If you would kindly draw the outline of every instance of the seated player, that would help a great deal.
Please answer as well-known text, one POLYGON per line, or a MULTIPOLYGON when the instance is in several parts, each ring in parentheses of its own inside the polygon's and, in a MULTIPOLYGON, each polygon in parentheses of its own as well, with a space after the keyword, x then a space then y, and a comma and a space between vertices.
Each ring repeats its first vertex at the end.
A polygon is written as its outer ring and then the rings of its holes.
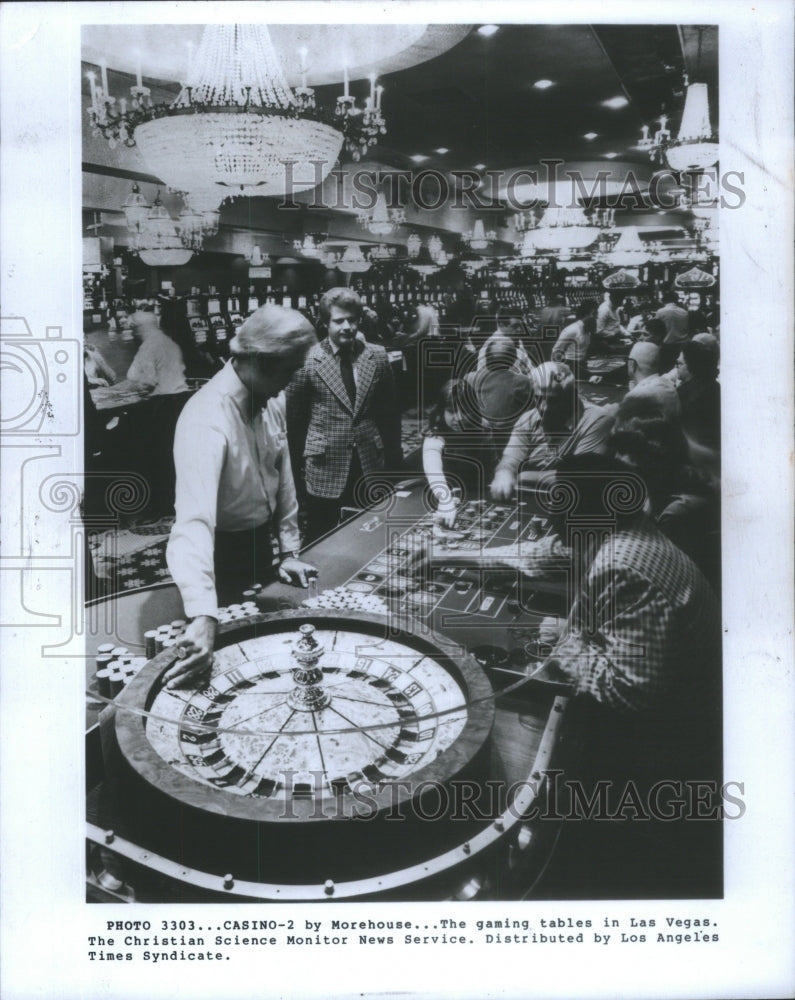
MULTIPOLYGON (((647 512, 666 536, 693 560, 717 594, 720 587, 720 494, 716 481, 692 465, 687 441, 676 412, 666 411, 653 396, 630 393, 620 404, 611 441, 612 453, 641 476, 648 492, 647 512)), ((668 399, 672 390, 668 390, 664 398, 668 399)))
POLYGON ((423 441, 422 462, 429 487, 436 502, 436 517, 444 527, 453 527, 460 499, 453 491, 471 490, 473 495, 479 496, 492 472, 496 459, 493 440, 488 428, 484 426, 479 414, 472 404, 470 395, 466 392, 464 380, 451 380, 443 385, 437 402, 430 412, 428 424, 423 441))
POLYGON ((661 352, 657 345, 648 341, 639 341, 631 348, 627 361, 629 391, 624 398, 653 398, 656 404, 663 408, 670 417, 679 418, 679 402, 674 383, 669 375, 660 374, 661 352))
POLYGON ((551 360, 565 362, 572 370, 577 380, 581 380, 587 377, 585 366, 590 347, 596 303, 590 299, 579 304, 576 310, 576 319, 562 330, 551 351, 551 360))
POLYGON ((612 425, 612 414, 604 408, 587 402, 579 397, 574 376, 569 366, 559 362, 546 362, 533 370, 535 406, 522 415, 516 423, 498 464, 490 489, 494 500, 501 501, 509 499, 515 491, 521 470, 544 470, 568 455, 590 453, 605 454, 612 425))
POLYGON ((482 371, 486 366, 488 348, 496 338, 508 338, 513 343, 515 350, 515 358, 511 367, 514 373, 526 376, 531 374, 533 363, 528 353, 523 341, 526 331, 523 319, 519 316, 504 312, 499 312, 497 318, 497 328, 488 338, 478 350, 477 369, 482 371))
POLYGON ((636 474, 624 464, 603 456, 583 455, 566 458, 550 476, 549 493, 538 494, 556 531, 540 541, 477 551, 432 549, 425 561, 440 566, 514 567, 532 579, 548 574, 551 558, 569 553, 573 602, 562 633, 546 663, 547 671, 570 682, 574 693, 564 718, 567 729, 566 791, 578 790, 568 803, 559 798, 556 806, 570 817, 539 895, 605 898, 720 895, 720 822, 695 821, 677 811, 677 801, 687 794, 686 781, 709 781, 712 794, 719 794, 721 737, 720 696, 720 618, 714 593, 694 563, 662 533, 644 511, 645 491, 636 474), (583 804, 598 797, 598 816, 590 815, 583 804), (564 511, 559 504, 561 495, 572 498, 564 511))
POLYGON ((118 377, 95 345, 85 342, 83 350, 84 372, 90 388, 111 386, 116 383, 118 377))
POLYGON ((716 451, 720 451, 720 386, 717 380, 718 362, 715 350, 707 343, 693 340, 683 345, 677 361, 677 370, 680 383, 677 390, 680 402, 682 424, 686 434, 700 446, 716 451))
POLYGON ((146 300, 136 300, 129 319, 133 335, 141 344, 127 372, 127 379, 138 384, 144 392, 154 395, 172 395, 188 392, 188 387, 185 378, 185 366, 180 347, 159 328, 154 302, 146 300))

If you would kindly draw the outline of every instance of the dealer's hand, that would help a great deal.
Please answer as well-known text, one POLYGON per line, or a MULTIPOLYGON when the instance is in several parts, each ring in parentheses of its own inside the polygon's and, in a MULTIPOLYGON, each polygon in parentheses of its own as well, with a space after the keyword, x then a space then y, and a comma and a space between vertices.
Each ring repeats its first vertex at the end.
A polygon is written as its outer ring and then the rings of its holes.
POLYGON ((177 649, 179 657, 162 678, 166 687, 170 689, 183 687, 197 682, 211 668, 217 625, 216 619, 208 616, 200 616, 192 620, 178 642, 177 649))
POLYGON ((293 556, 289 556, 283 559, 279 567, 278 574, 280 578, 283 582, 295 585, 299 585, 304 588, 308 587, 308 578, 318 573, 317 568, 311 564, 293 556))

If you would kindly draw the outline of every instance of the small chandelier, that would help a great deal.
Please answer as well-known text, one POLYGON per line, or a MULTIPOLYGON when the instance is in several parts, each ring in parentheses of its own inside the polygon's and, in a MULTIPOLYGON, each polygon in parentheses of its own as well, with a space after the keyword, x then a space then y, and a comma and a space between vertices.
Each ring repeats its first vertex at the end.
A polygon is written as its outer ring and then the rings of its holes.
POLYGON ((409 259, 414 259, 419 255, 422 245, 422 241, 420 237, 417 233, 411 233, 408 237, 406 245, 407 255, 409 259))
POLYGON ((158 192, 148 217, 134 239, 134 247, 143 263, 149 266, 181 266, 187 263, 193 255, 193 249, 184 245, 174 222, 163 205, 158 192))
POLYGON ((528 249, 532 246, 549 250, 564 251, 580 250, 589 246, 598 238, 600 230, 587 217, 583 208, 576 206, 561 207, 551 206, 546 208, 540 222, 534 211, 514 215, 514 222, 518 231, 526 233, 533 232, 532 243, 526 245, 528 249))
POLYGON ((257 244, 253 244, 250 250, 246 256, 246 259, 250 266, 255 267, 261 267, 266 262, 262 254, 260 246, 257 244))
POLYGON ((395 227, 405 224, 405 210, 401 208, 388 208, 383 192, 379 192, 371 214, 365 211, 358 214, 358 223, 375 235, 383 236, 393 234, 395 227))
POLYGON ((202 249, 205 237, 209 235, 205 218, 203 214, 196 211, 192 208, 188 200, 184 198, 184 206, 176 221, 176 228, 184 246, 197 250, 202 249))
POLYGON ((321 254, 321 244, 316 243, 315 239, 311 234, 307 234, 302 240, 294 240, 293 244, 293 248, 303 256, 314 259, 320 258, 321 254))
POLYGON ((88 113, 95 134, 101 133, 113 148, 119 143, 137 147, 150 170, 176 191, 200 192, 209 203, 194 202, 199 211, 217 207, 229 195, 276 196, 322 183, 334 165, 343 145, 357 161, 387 129, 381 110, 382 87, 376 87, 374 74, 364 109, 358 108, 349 91, 347 68, 344 77, 344 90, 332 112, 317 108, 313 89, 306 86, 305 55, 302 51, 302 86, 292 90, 287 84, 266 25, 207 24, 187 80, 173 104, 152 104, 149 88, 143 87, 140 69, 129 100, 117 100, 109 94, 106 69, 103 63, 101 85, 90 72, 91 102, 88 113))
POLYGON ((138 232, 146 221, 152 208, 147 202, 145 196, 141 193, 140 188, 137 183, 133 183, 131 191, 122 205, 125 216, 127 228, 133 232, 138 232))
POLYGON ((428 239, 427 246, 429 254, 433 262, 441 265, 442 261, 442 255, 444 255, 444 263, 447 259, 441 238, 438 235, 434 234, 428 239))
POLYGON ((427 276, 440 271, 440 265, 432 256, 429 246, 421 246, 417 256, 410 261, 408 266, 423 276, 427 276))
POLYGON ((384 262, 393 259, 396 255, 396 251, 394 247, 389 247, 384 244, 378 244, 370 250, 369 258, 371 262, 384 262))
MULTIPOLYGON (((668 117, 663 114, 659 120, 659 128, 652 138, 648 125, 643 127, 639 148, 647 150, 651 159, 662 163, 664 159, 673 171, 701 171, 715 165, 719 158, 718 133, 712 129, 710 122, 708 88, 706 82, 690 83, 686 73, 684 79, 686 92, 684 108, 677 138, 673 140, 668 125, 668 117)), ((696 75, 700 74, 703 34, 705 29, 701 26, 698 30, 698 46, 696 64, 696 75)))
POLYGON ((474 222, 473 230, 462 235, 463 241, 468 244, 472 250, 485 250, 497 237, 496 231, 492 230, 485 232, 483 221, 479 219, 474 222))
POLYGON ((344 273, 363 273, 369 270, 371 265, 364 255, 360 246, 353 244, 346 247, 340 259, 336 264, 337 268, 344 273))
POLYGON ((611 265, 621 267, 630 267, 637 266, 647 263, 653 255, 640 239, 637 226, 626 226, 617 231, 621 234, 613 248, 603 255, 603 259, 611 265))
POLYGON ((719 146, 717 134, 710 125, 708 90, 706 83, 688 83, 682 119, 676 140, 672 140, 672 134, 668 128, 668 117, 664 114, 658 119, 659 127, 652 138, 649 126, 643 126, 639 148, 647 150, 651 159, 663 162, 663 157, 673 171, 699 171, 715 165, 719 158, 719 146))

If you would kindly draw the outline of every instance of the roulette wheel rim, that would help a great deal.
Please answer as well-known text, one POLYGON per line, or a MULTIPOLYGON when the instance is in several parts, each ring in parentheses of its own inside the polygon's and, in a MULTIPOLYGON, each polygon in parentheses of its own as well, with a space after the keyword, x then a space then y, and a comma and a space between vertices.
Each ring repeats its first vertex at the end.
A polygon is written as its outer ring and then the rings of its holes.
MULTIPOLYGON (((464 694, 464 703, 458 706, 467 716, 462 733, 435 759, 409 774, 412 789, 429 782, 448 782, 462 772, 487 746, 495 715, 492 687, 476 660, 458 645, 415 622, 401 620, 397 629, 393 620, 380 615, 358 614, 353 618, 338 610, 300 609, 253 616, 242 622, 231 622, 218 627, 216 649, 252 638, 260 638, 281 633, 296 633, 301 623, 317 624, 324 629, 342 629, 376 639, 386 637, 404 643, 415 652, 429 656, 449 672, 464 694)), ((298 803, 285 815, 285 793, 275 795, 273 799, 233 795, 221 788, 209 786, 179 772, 152 747, 146 732, 147 713, 161 688, 159 682, 176 657, 176 650, 168 649, 158 654, 142 669, 117 699, 115 725, 116 737, 124 759, 135 774, 158 793, 184 805, 232 819, 261 823, 308 822, 330 822, 327 815, 313 807, 314 799, 298 803)), ((380 812, 395 805, 395 791, 390 786, 372 793, 380 812)), ((398 802, 409 800, 413 792, 398 789, 398 802)))

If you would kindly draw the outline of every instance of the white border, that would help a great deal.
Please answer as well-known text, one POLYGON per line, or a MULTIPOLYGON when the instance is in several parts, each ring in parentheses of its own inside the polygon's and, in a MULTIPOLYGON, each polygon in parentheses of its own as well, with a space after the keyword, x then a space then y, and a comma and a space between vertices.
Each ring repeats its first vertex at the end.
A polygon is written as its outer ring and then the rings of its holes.
MULTIPOLYGON (((726 776, 745 782, 746 816, 727 828, 726 901, 717 903, 474 904, 483 916, 706 916, 718 921, 720 944, 559 948, 497 946, 360 948, 337 951, 285 949, 201 967, 87 963, 85 935, 100 932, 106 919, 185 918, 185 907, 91 907, 83 904, 82 662, 41 658, 28 630, 8 626, 2 629, 1 725, 2 995, 5 1000, 33 997, 159 997, 360 996, 379 992, 450 997, 775 997, 793 992, 793 809, 792 533, 793 319, 792 8, 784 0, 749 3, 550 3, 488 4, 488 21, 586 21, 719 23, 722 168, 744 171, 747 202, 742 210, 723 213, 721 233, 723 330, 725 590, 726 776)), ((37 338, 50 326, 62 326, 66 338, 80 335, 79 259, 80 165, 79 23, 217 20, 218 4, 3 4, 0 49, 2 245, 2 314, 24 315, 37 338)), ((482 21, 483 5, 438 3, 268 4, 267 17, 274 21, 482 21)), ((21 530, 27 553, 44 561, 63 556, 65 543, 56 518, 37 521, 33 493, 20 512, 18 479, 3 475, 3 536, 21 530)), ((367 913, 432 918, 476 919, 476 908, 440 904, 367 906, 367 913)), ((69 595, 65 575, 50 568, 24 599, 40 614, 60 606, 69 595)), ((62 449, 59 460, 41 459, 41 476, 79 466, 79 439, 52 437, 48 443, 62 449)), ((279 908, 279 917, 323 919, 346 915, 349 908, 279 908)), ((251 19, 253 4, 225 4, 223 18, 251 19)), ((16 595, 3 590, 3 609, 12 607, 16 595)), ((71 415, 55 412, 55 423, 67 425, 71 415)), ((7 558, 0 581, 9 580, 7 558)))

